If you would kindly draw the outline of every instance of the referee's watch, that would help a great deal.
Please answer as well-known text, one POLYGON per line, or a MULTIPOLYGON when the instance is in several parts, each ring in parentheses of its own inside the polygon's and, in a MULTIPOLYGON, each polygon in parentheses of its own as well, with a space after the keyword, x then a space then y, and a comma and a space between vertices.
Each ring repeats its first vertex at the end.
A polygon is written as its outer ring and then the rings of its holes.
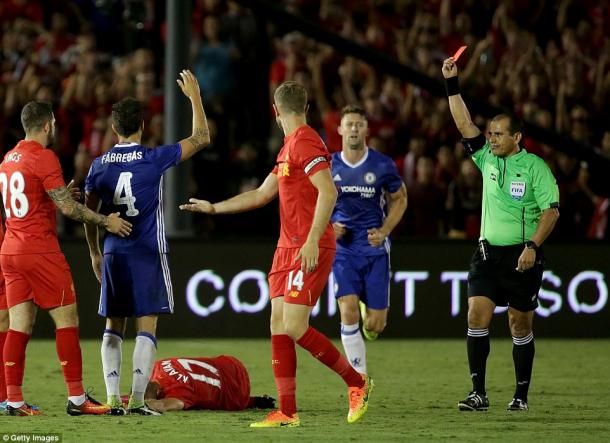
POLYGON ((525 247, 529 249, 532 249, 536 251, 538 250, 538 246, 535 242, 530 240, 525 243, 525 247))

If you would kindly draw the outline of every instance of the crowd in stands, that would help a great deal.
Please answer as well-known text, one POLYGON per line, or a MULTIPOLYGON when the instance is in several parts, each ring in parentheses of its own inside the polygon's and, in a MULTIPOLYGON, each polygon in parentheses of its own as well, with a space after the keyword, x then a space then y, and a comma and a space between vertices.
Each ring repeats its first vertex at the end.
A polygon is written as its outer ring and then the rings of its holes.
MULTIPOLYGON (((545 128, 556 131, 578 142, 596 147, 610 157, 610 4, 593 0, 527 1, 502 0, 497 1, 442 0, 416 1, 365 0, 349 2, 330 0, 283 0, 286 8, 349 39, 375 48, 428 76, 441 79, 441 61, 463 45, 468 45, 468 51, 459 62, 462 91, 510 110, 523 119, 545 128)), ((445 99, 434 97, 426 91, 387 75, 362 62, 338 53, 332 48, 293 32, 271 35, 276 50, 270 73, 270 90, 285 79, 292 78, 307 83, 314 100, 312 121, 325 136, 330 149, 337 149, 341 145, 335 130, 341 106, 360 102, 368 113, 370 130, 369 145, 393 157, 405 179, 409 192, 409 203, 403 228, 407 235, 431 237, 477 237, 481 190, 479 173, 465 157, 445 99)), ((608 189, 604 172, 526 136, 524 148, 545 158, 552 169, 560 185, 562 214, 554 236, 564 238, 602 238, 608 236, 608 199, 602 196, 608 189)), ((488 122, 479 116, 473 116, 479 126, 484 129, 488 122)))
MULTIPOLYGON (((215 201, 259 185, 270 170, 283 140, 270 108, 273 91, 282 81, 293 79, 305 84, 310 93, 309 123, 321 133, 331 151, 340 151, 339 112, 346 104, 360 104, 367 112, 370 130, 368 145, 393 157, 408 187, 409 204, 404 221, 397 230, 396 237, 477 238, 482 193, 479 170, 465 156, 445 98, 434 97, 425 90, 380 72, 371 66, 301 34, 270 23, 234 1, 194 0, 192 19, 192 69, 199 80, 210 125, 212 145, 193 160, 192 194, 215 201)), ((509 109, 524 119, 589 145, 610 156, 610 5, 594 0, 481 1, 461 0, 281 0, 285 8, 351 40, 374 47, 422 73, 440 80, 442 61, 462 45, 469 45, 459 64, 462 89, 470 95, 509 109)), ((146 104, 144 145, 163 144, 163 86, 174 87, 173 79, 163 79, 164 3, 147 0, 100 1, 88 0, 5 0, 0 3, 0 151, 7 152, 22 135, 18 111, 31 98, 53 102, 60 136, 56 147, 67 177, 82 183, 92 159, 114 145, 109 119, 111 103, 131 94, 146 104)), ((609 238, 607 186, 600 186, 605 172, 526 136, 524 147, 546 159, 558 179, 561 195, 561 219, 552 238, 609 238)), ((198 217, 198 232, 221 236, 236 226, 198 217)), ((474 114, 475 123, 485 129, 487 120, 474 114)), ((277 226, 260 227, 274 235, 277 226)))

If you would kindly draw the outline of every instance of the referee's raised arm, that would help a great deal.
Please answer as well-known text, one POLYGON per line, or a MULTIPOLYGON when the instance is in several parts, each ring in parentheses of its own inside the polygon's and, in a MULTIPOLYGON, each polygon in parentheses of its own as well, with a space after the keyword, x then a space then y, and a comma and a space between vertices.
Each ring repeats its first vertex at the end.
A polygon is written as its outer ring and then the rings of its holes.
POLYGON ((481 132, 472 121, 470 114, 460 94, 457 65, 451 57, 444 60, 442 70, 443 75, 445 79, 446 89, 451 113, 455 123, 462 136, 466 139, 476 138, 481 132))

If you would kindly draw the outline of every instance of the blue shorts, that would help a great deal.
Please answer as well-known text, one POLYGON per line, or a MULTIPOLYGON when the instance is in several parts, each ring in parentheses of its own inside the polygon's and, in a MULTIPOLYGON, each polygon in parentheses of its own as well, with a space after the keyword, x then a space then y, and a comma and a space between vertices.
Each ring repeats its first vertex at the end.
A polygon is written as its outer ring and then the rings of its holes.
POLYGON ((172 287, 167 258, 167 254, 104 254, 101 291, 98 314, 104 317, 138 317, 150 315, 173 313, 174 304, 172 287))
POLYGON ((333 271, 335 283, 335 297, 337 298, 348 295, 355 294, 371 309, 383 310, 389 307, 389 282, 390 278, 389 255, 387 254, 371 256, 358 256, 343 254, 337 254, 333 266, 333 271))

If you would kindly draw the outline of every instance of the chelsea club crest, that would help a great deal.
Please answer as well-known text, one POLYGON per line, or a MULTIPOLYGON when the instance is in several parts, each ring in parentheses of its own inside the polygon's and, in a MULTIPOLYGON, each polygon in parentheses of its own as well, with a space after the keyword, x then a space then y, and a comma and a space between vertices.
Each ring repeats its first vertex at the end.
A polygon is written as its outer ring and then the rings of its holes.
POLYGON ((370 185, 376 182, 376 175, 372 172, 368 172, 364 175, 364 179, 366 183, 370 185))

